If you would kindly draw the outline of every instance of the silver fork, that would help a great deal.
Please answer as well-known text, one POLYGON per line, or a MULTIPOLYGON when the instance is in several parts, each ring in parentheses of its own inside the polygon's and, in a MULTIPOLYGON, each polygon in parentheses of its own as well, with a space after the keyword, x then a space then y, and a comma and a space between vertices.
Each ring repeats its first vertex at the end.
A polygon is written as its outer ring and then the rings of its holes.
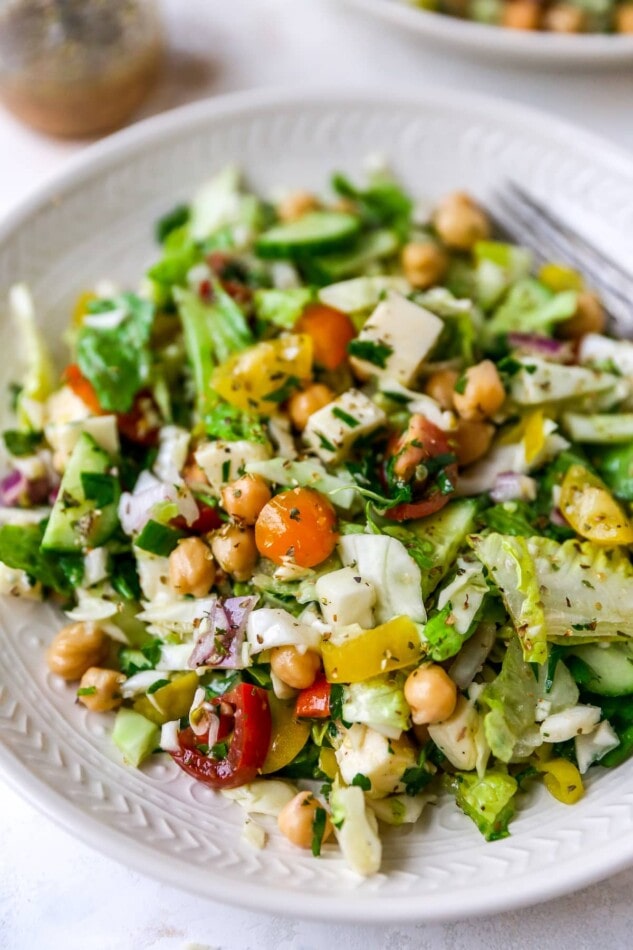
POLYGON ((610 328, 614 335, 633 338, 633 275, 579 233, 569 224, 518 185, 512 182, 495 194, 495 209, 493 216, 501 231, 506 233, 514 242, 525 246, 533 252, 538 262, 553 260, 570 266, 582 273, 600 296, 610 318, 610 328))

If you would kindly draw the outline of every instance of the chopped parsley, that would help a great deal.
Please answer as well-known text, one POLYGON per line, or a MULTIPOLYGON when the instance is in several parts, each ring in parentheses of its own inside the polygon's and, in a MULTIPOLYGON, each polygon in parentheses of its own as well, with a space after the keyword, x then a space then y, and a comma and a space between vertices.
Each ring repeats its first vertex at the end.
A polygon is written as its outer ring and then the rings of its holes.
POLYGON ((368 776, 367 776, 362 773, 357 773, 352 780, 351 785, 359 787, 366 792, 370 791, 372 786, 371 781, 368 776))
POLYGON ((163 687, 169 685, 170 680, 166 679, 159 679, 150 685, 146 692, 148 696, 156 692, 163 687))
POLYGON ((351 429, 357 428, 360 423, 355 417, 341 409, 340 407, 334 407, 331 411, 332 415, 341 421, 351 429))
POLYGON ((348 345, 348 350, 349 354, 372 364, 382 369, 386 367, 387 360, 393 352, 393 347, 383 342, 376 342, 368 340, 354 339, 348 345))
POLYGON ((326 826, 327 814, 323 807, 319 806, 315 810, 312 825, 312 839, 311 848, 313 856, 317 857, 321 854, 321 849, 326 826))
POLYGON ((83 696, 87 696, 96 694, 97 690, 96 686, 90 686, 86 687, 81 687, 77 689, 76 695, 79 697, 83 696))

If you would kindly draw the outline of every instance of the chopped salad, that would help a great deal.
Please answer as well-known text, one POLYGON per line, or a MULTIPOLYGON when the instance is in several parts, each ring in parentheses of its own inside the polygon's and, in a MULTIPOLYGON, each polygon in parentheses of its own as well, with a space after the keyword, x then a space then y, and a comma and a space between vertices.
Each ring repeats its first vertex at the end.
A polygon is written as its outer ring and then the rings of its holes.
POLYGON ((81 294, 69 321, 70 361, 59 377, 38 330, 33 301, 25 285, 14 286, 9 304, 28 359, 25 374, 13 391, 15 426, 4 433, 9 472, 1 483, 0 587, 4 595, 53 600, 68 618, 47 649, 48 665, 87 709, 112 716, 112 739, 131 768, 163 752, 192 778, 237 800, 248 813, 244 833, 254 846, 263 847, 268 831, 254 815, 274 815, 288 841, 317 855, 328 838, 355 872, 368 876, 381 868, 381 827, 415 822, 439 793, 448 793, 488 840, 503 839, 528 787, 539 782, 565 806, 584 796, 584 776, 595 764, 614 768, 633 752, 633 343, 610 336, 602 304, 580 275, 557 261, 536 268, 528 250, 495 240, 487 213, 470 195, 455 192, 427 211, 383 171, 361 186, 335 174, 330 199, 296 191, 269 202, 244 189, 237 169, 227 168, 155 226, 160 251, 134 291, 104 284, 81 294))
POLYGON ((633 2, 629 0, 543 0, 403 0, 409 4, 424 10, 470 20, 486 25, 498 26, 521 31, 539 31, 568 34, 633 34, 633 2))

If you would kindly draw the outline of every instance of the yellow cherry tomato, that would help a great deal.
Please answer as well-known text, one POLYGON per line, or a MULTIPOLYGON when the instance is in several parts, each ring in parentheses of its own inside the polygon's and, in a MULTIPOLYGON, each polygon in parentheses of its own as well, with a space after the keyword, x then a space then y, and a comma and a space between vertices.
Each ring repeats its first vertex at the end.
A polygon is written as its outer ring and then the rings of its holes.
POLYGON ((633 524, 621 506, 615 499, 603 482, 581 465, 573 465, 568 470, 562 483, 559 505, 563 517, 578 534, 598 545, 633 544, 633 524))
POLYGON ((555 293, 572 290, 577 291, 581 291, 584 287, 584 282, 580 273, 564 265, 557 263, 550 262, 542 265, 539 271, 538 276, 539 280, 555 293))
POLYGON ((309 722, 296 719, 295 714, 294 702, 286 703, 276 697, 273 693, 269 692, 268 696, 272 722, 271 739, 267 756, 261 769, 262 774, 270 774, 283 768, 291 762, 305 745, 310 734, 311 726, 309 722))
POLYGON ((345 638, 337 642, 325 641, 322 645, 322 657, 327 680, 334 683, 342 682, 349 683, 361 682, 382 673, 416 664, 422 655, 422 647, 419 632, 414 622, 408 616, 399 616, 377 627, 345 638))
POLYGON ((139 697, 134 703, 134 710, 158 725, 180 718, 188 714, 196 691, 199 685, 199 676, 193 671, 179 676, 149 695, 139 697))
POLYGON ((581 775, 576 766, 565 759, 554 759, 545 762, 537 763, 537 769, 544 774, 544 784, 552 796, 564 804, 575 804, 584 796, 584 788, 581 775))
POLYGON ((292 334, 273 340, 263 341, 234 355, 216 369, 212 378, 212 388, 230 404, 242 410, 264 414, 272 413, 291 396, 293 392, 312 376, 313 345, 312 338, 306 334, 292 334))

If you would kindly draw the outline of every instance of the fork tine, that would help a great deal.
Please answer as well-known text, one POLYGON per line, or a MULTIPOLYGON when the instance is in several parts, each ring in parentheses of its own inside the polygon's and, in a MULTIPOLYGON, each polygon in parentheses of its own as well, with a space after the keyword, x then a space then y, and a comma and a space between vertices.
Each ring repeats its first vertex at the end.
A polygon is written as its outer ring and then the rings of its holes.
POLYGON ((605 306, 620 335, 631 335, 633 331, 633 281, 630 288, 616 270, 616 281, 612 282, 605 278, 604 267, 585 247, 579 247, 545 218, 541 217, 531 205, 524 203, 516 191, 506 191, 497 195, 498 201, 497 207, 501 209, 501 223, 512 234, 515 240, 528 246, 540 261, 558 257, 570 264, 588 277, 600 293, 605 306))
POLYGON ((611 259, 586 237, 578 232, 569 224, 544 205, 536 198, 524 190, 522 186, 510 180, 509 189, 515 193, 522 203, 530 207, 543 219, 549 222, 558 232, 562 232, 574 243, 583 248, 612 272, 619 275, 633 292, 633 274, 628 271, 616 261, 611 259))

